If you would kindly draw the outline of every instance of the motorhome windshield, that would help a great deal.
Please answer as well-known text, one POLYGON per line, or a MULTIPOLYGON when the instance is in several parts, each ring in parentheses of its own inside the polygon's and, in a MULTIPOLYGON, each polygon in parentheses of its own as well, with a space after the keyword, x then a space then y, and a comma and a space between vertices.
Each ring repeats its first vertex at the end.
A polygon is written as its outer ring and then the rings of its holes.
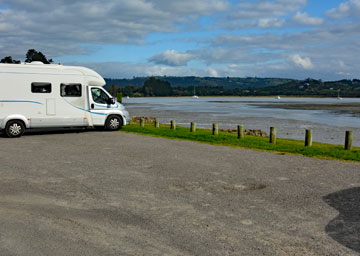
POLYGON ((107 104, 110 97, 101 89, 99 88, 91 88, 91 91, 92 97, 95 103, 103 104, 107 104))

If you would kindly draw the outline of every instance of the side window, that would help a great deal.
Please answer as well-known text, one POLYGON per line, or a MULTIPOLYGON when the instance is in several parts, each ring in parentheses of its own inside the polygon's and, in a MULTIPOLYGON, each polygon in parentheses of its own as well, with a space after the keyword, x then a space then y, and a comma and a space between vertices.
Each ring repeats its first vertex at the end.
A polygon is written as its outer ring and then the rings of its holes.
POLYGON ((41 82, 34 82, 32 83, 31 84, 31 92, 34 93, 51 93, 51 83, 41 82))
POLYGON ((61 83, 63 84, 60 84, 60 93, 62 97, 81 97, 82 93, 81 92, 81 84, 77 84, 73 83, 65 84, 61 83))
POLYGON ((91 88, 91 92, 93 100, 96 103, 103 104, 107 104, 110 97, 101 89, 97 88, 91 88))

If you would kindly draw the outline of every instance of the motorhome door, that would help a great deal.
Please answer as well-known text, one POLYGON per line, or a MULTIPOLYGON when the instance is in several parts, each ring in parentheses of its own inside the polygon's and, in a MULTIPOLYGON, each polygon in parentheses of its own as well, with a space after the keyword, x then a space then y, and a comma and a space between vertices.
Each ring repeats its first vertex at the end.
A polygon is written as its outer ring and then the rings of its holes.
POLYGON ((100 126, 104 125, 106 117, 107 117, 108 109, 111 108, 111 104, 109 104, 109 100, 111 100, 111 97, 100 87, 89 87, 89 97, 90 111, 92 115, 93 123, 94 125, 98 125, 100 126))

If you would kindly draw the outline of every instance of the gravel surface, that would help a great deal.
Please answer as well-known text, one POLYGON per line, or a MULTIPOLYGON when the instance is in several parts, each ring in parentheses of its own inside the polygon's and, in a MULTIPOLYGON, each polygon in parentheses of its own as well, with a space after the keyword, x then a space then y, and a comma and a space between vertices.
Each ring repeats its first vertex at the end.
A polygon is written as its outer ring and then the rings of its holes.
POLYGON ((116 132, 74 131, 30 133, 18 139, 8 139, 0 136, 0 255, 357 255, 360 251, 360 177, 360 163, 322 160, 297 156, 210 145, 186 141, 173 140, 116 132))

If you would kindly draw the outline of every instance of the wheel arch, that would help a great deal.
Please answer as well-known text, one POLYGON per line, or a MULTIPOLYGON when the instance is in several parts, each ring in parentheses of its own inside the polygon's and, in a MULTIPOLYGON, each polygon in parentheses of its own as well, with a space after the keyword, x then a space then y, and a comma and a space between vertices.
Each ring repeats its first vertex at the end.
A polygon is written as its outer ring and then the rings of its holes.
POLYGON ((5 129, 6 125, 9 121, 18 120, 23 122, 26 129, 30 128, 30 124, 29 120, 27 120, 25 116, 21 115, 9 115, 11 116, 7 116, 5 119, 4 118, 0 128, 3 129, 5 129))

